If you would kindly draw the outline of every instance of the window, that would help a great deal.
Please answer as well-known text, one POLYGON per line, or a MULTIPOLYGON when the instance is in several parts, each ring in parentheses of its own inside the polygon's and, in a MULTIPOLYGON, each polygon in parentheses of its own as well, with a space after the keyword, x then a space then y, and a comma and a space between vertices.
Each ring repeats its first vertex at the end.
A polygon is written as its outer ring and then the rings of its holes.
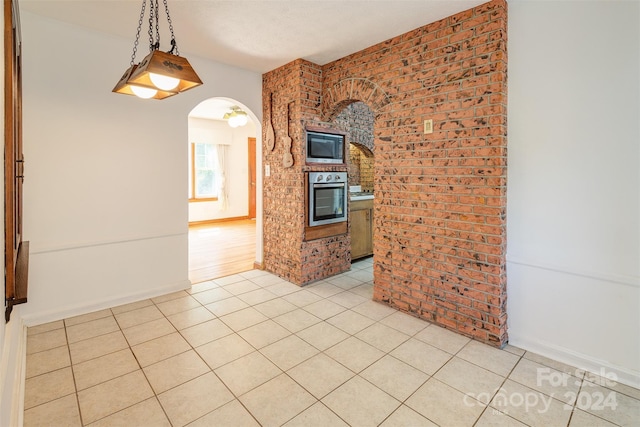
POLYGON ((191 179, 190 200, 195 201, 206 201, 217 200, 218 194, 218 187, 216 177, 216 166, 218 162, 216 152, 216 148, 213 144, 203 143, 191 143, 191 179))

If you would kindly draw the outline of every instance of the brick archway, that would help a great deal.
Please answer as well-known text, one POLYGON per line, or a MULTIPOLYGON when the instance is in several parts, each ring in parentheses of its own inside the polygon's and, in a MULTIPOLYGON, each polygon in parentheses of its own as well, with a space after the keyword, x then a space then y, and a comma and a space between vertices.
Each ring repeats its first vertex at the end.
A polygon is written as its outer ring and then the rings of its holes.
POLYGON ((322 99, 321 112, 322 110, 322 120, 326 122, 331 122, 336 115, 345 107, 354 102, 360 101, 364 103, 372 110, 374 117, 378 117, 380 110, 391 102, 390 96, 376 83, 371 80, 364 78, 347 78, 341 80, 324 91, 322 99))
MULTIPOLYGON (((305 284, 348 270, 350 238, 346 234, 319 239, 306 239, 305 228, 292 226, 304 222, 305 202, 304 173, 320 166, 304 164, 304 126, 331 127, 344 107, 359 100, 368 106, 374 115, 375 172, 374 225, 374 288, 373 299, 478 340, 500 347, 507 343, 506 244, 507 112, 507 4, 505 0, 494 0, 477 7, 446 18, 322 66, 300 59, 264 75, 263 100, 276 90, 279 100, 297 99, 291 120, 301 125, 294 127, 295 157, 301 160, 289 169, 282 168, 279 150, 264 153, 264 160, 278 180, 267 180, 265 191, 265 265, 271 271, 295 283, 305 284), (424 122, 432 121, 432 128, 425 131, 424 122)), ((276 108, 275 134, 288 132, 282 108, 276 108)), ((269 106, 264 103, 265 118, 269 106)))

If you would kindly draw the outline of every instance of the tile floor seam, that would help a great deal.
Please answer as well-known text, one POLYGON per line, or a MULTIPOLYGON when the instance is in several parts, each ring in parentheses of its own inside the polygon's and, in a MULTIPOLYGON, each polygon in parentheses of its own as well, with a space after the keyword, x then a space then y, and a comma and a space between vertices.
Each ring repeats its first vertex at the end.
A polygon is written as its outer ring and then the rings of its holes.
MULTIPOLYGON (((141 372, 147 384, 150 388, 153 394, 153 398, 155 398, 163 412, 168 421, 170 420, 169 416, 166 411, 166 409, 160 402, 158 397, 159 395, 151 384, 151 383, 145 371, 132 348, 128 341, 129 348, 135 359, 139 369, 141 372)), ((209 372, 215 375, 222 383, 226 388, 226 385, 205 362, 205 364, 209 370, 209 371, 199 375, 187 381, 178 384, 164 391, 160 394, 167 392, 195 379, 203 376, 209 373, 209 372)), ((191 344, 187 342, 191 348, 179 353, 164 359, 155 362, 145 367, 152 366, 163 361, 187 352, 193 350, 200 359, 202 357, 195 350, 191 344)), ((128 406, 117 411, 109 414, 104 417, 97 420, 92 421, 92 423, 106 418, 116 414, 124 411, 142 402, 137 402, 132 405, 128 406)), ((80 414, 82 415, 80 408, 79 399, 78 401, 78 406, 80 414)), ((117 377, 111 378, 112 379, 122 377, 128 374, 124 374, 117 377)), ((120 331, 124 335, 123 329, 119 325, 120 331)), ((76 386, 76 397, 78 398, 79 395, 76 386)), ((181 333, 177 329, 175 332, 181 333)), ((167 316, 162 313, 165 318, 167 316)), ((228 388, 227 386, 227 390, 231 392, 228 388)), ((84 422, 82 425, 85 426, 84 422)), ((149 323, 148 321, 144 323, 149 323)), ((133 326, 138 326, 137 324, 133 326)), ((153 339, 160 338, 157 337, 153 339)), ((146 399, 142 401, 149 400, 146 399)), ((137 345, 142 343, 138 343, 137 345)), ((153 305, 154 304, 152 300, 153 305)))
MULTIPOLYGON (((28 407, 30 408, 25 408, 25 410, 29 409, 29 410, 46 404, 54 401, 71 395, 78 392, 74 391, 64 395, 55 397, 55 398, 45 401, 39 403, 33 406, 28 407)), ((36 378, 41 376, 55 372, 61 371, 67 369, 71 369, 71 367, 63 367, 61 368, 55 369, 34 377, 28 378, 31 379, 36 378)), ((75 382, 74 384, 74 390, 75 388, 75 382)))
MULTIPOLYGON (((433 374, 429 374, 423 371, 427 376, 423 383, 407 396, 407 398, 402 401, 402 405, 404 405, 410 408, 424 417, 435 424, 437 424, 437 422, 428 418, 427 416, 410 407, 409 405, 406 405, 406 402, 418 392, 428 381, 432 379, 440 381, 435 376, 439 370, 452 360, 455 356, 451 354, 451 357, 436 370, 433 374)), ((402 360, 398 358, 391 354, 388 355, 403 363, 407 363, 402 360)), ((455 389, 454 387, 441 381, 444 384, 450 387, 455 389)), ((463 392, 456 389, 458 391, 463 392)), ((391 416, 392 414, 388 415, 391 416)))
MULTIPOLYGON (((564 405, 569 405, 569 403, 559 399, 558 398, 543 391, 541 391, 531 387, 531 386, 515 379, 507 377, 506 380, 509 380, 520 385, 521 386, 525 387, 532 391, 543 395, 551 398, 558 402, 562 403, 564 405)), ((575 406, 575 401, 570 405, 575 406)), ((576 398, 577 396, 580 393, 576 393, 576 398)))
MULTIPOLYGON (((508 414, 501 411, 499 409, 491 407, 491 405, 497 394, 504 386, 509 379, 510 375, 512 374, 516 367, 524 357, 524 353, 518 356, 517 355, 518 359, 509 372, 503 379, 499 387, 492 394, 486 405, 479 416, 475 421, 474 426, 481 419, 488 408, 491 408, 501 412, 505 415, 509 416, 517 421, 525 423, 513 417, 508 414)), ((466 344, 457 352, 458 353, 472 341, 470 341, 466 344)), ((487 369, 482 367, 471 362, 467 361, 467 362, 479 367, 483 369, 487 369)))
MULTIPOLYGON (((244 354, 217 367, 215 369, 210 367, 211 370, 213 371, 236 361, 246 356, 248 354, 244 354)), ((259 350, 255 348, 255 347, 236 332, 234 332, 234 334, 239 336, 238 337, 243 340, 246 344, 250 346, 253 350, 252 352, 258 352, 259 350)))
MULTIPOLYGON (((397 401, 402 405, 411 395, 405 399, 401 400, 394 396, 389 393, 376 384, 365 377, 364 378, 361 374, 368 368, 364 368, 361 372, 356 374, 355 376, 356 376, 367 382, 392 398, 397 401)), ((416 387, 416 392, 423 385, 432 377, 430 375, 417 389, 416 387)), ((377 361, 371 365, 369 366, 373 366, 377 361)), ((378 360, 378 361, 382 359, 383 358, 379 359, 378 360)), ((389 354, 385 355, 386 356, 389 354)))
MULTIPOLYGON (((567 426, 571 425, 571 420, 575 414, 576 410, 583 410, 578 407, 578 400, 584 386, 587 381, 584 377, 586 375, 586 371, 583 371, 583 377, 580 384, 579 388, 575 395, 575 397, 571 405, 571 413, 567 422, 567 426)), ((607 419, 596 414, 587 411, 583 411, 604 421, 605 422, 619 426, 621 425, 613 421, 607 419)), ((565 406, 568 404, 562 402, 565 406)), ((610 391, 618 393, 613 390, 610 391)), ((554 367, 550 369, 555 369, 554 367)), ((542 364, 545 366, 549 366, 542 364)))
MULTIPOLYGON (((411 397, 423 386, 424 386, 429 379, 433 378, 435 374, 431 375, 425 372, 421 371, 417 368, 414 367, 399 359, 393 355, 389 353, 385 355, 393 358, 399 362, 402 363, 406 364, 417 370, 418 370, 428 376, 427 377, 420 385, 402 401, 400 402, 404 405, 407 400, 411 397)), ((364 371, 365 370, 361 371, 364 372, 364 371)), ((376 386, 376 387, 380 388, 377 386, 376 386)), ((396 400, 398 400, 397 397, 396 400)))
MULTIPOLYGON (((162 411, 166 419, 166 420, 170 420, 169 415, 166 410, 166 409, 161 403, 157 395, 157 394, 154 393, 153 399, 155 399, 155 400, 162 411)), ((170 421, 169 422, 170 424, 170 421)))
POLYGON ((354 378, 357 374, 353 375, 348 379, 342 382, 327 393, 323 397, 318 398, 309 390, 305 386, 301 384, 286 371, 283 373, 299 386, 308 393, 315 399, 315 402, 282 424, 283 425, 295 418, 312 406, 319 403, 323 405, 335 415, 341 419, 348 425, 347 421, 343 419, 337 413, 324 403, 321 401, 332 392, 336 390, 349 381, 354 378))
MULTIPOLYGON (((146 368, 162 362, 171 358, 188 352, 193 351, 197 356, 207 367, 208 371, 204 373, 198 375, 184 382, 175 385, 165 390, 158 394, 149 380, 148 376, 144 369, 140 365, 139 360, 138 362, 140 369, 145 377, 145 378, 152 390, 156 399, 158 399, 159 394, 162 394, 181 386, 187 383, 210 373, 214 375, 227 389, 235 398, 237 398, 234 393, 230 390, 224 381, 215 373, 214 369, 211 368, 193 346, 187 341, 190 347, 190 348, 184 351, 164 359, 158 361, 145 367, 146 368)), ((170 420, 165 408, 161 403, 160 405, 168 420, 170 420)), ((177 331, 181 336, 180 331, 177 331)))
POLYGON ((66 346, 69 354, 70 368, 74 386, 74 395, 76 402, 81 425, 84 425, 82 412, 80 409, 80 402, 76 377, 73 367, 74 364, 71 355, 71 351, 70 344, 68 338, 66 325, 63 321, 65 333, 66 346))
MULTIPOLYGON (((568 427, 571 423, 571 419, 572 419, 574 415, 576 410, 577 396, 579 396, 582 389, 584 385, 584 378, 583 378, 576 394, 576 398, 572 404, 571 413, 568 420, 567 425, 568 427)), ((599 417, 598 418, 605 420, 603 418, 599 417)))
MULTIPOLYGON (((236 394, 218 374, 214 371, 212 371, 216 376, 225 386, 234 397, 236 399, 240 401, 240 398, 267 383, 273 379, 285 373, 283 370, 276 366, 277 369, 280 370, 280 373, 269 379, 263 382, 256 385, 240 394, 236 394)), ((243 356, 235 360, 240 360, 243 356)), ((223 366, 216 368, 217 370, 223 366)), ((259 351, 255 350, 257 352, 259 351)))
MULTIPOLYGON (((583 385, 585 381, 591 384, 598 385, 610 391, 614 392, 619 393, 629 398, 636 400, 640 400, 638 397, 634 397, 631 393, 627 393, 623 391, 616 390, 610 387, 606 387, 608 385, 598 384, 599 383, 594 381, 590 381, 585 378, 583 380, 583 385)), ((630 386, 627 386, 633 388, 631 389, 639 390, 630 386)), ((623 385, 625 384, 619 383, 623 385)))
MULTIPOLYGON (((507 381, 511 381, 520 385, 535 393, 545 394, 541 392, 507 377, 506 377, 504 381, 500 387, 496 391, 483 411, 481 416, 476 420, 476 424, 480 419, 485 411, 490 408, 514 419, 523 424, 530 425, 521 420, 514 417, 510 414, 498 408, 491 406, 491 404, 494 400, 498 393, 503 387, 507 381)), ((565 403, 559 400, 549 396, 556 401, 564 405, 566 405, 565 403)), ((570 424, 570 422, 571 414, 566 424, 568 427, 570 424)), ((573 415, 573 408, 571 412, 573 415)))
MULTIPOLYGON (((308 406, 303 409, 299 412, 294 415, 280 424, 280 426, 283 426, 307 410, 312 406, 316 404, 316 403, 320 401, 314 397, 309 391, 305 389, 305 391, 311 395, 314 399, 315 401, 308 406)), ((301 385, 296 382, 292 378, 288 376, 294 382, 301 387, 303 387, 301 385)))
MULTIPOLYGON (((127 410, 147 400, 151 399, 151 397, 143 400, 139 402, 135 402, 125 407, 121 408, 116 411, 103 416, 92 421, 90 424, 92 424, 127 410)), ((81 425, 83 426, 87 425, 82 421, 82 413, 79 401, 79 392, 76 392, 76 396, 78 396, 78 407, 81 418, 81 425)), ((157 395, 154 393, 153 397, 157 398, 157 395)), ((121 378, 122 376, 113 378, 113 379, 117 378, 121 378)), ((83 391, 85 390, 80 390, 83 391)))
MULTIPOLYGON (((149 379, 145 370, 146 369, 170 359, 184 354, 190 351, 194 351, 197 356, 202 359, 200 355, 192 348, 179 353, 177 353, 164 359, 159 360, 155 362, 144 367, 141 367, 139 361, 137 361, 139 368, 145 376, 155 395, 164 393, 164 392, 179 386, 191 380, 189 380, 182 383, 177 384, 174 386, 160 393, 156 393, 149 379)), ((206 374, 206 373, 195 376, 197 377, 191 378, 193 379, 199 377, 206 374)), ((210 366, 209 368, 207 364, 208 369, 211 371, 210 366)), ((207 363, 203 361, 206 364, 207 363)), ((135 358, 135 353, 134 356, 135 358)))
POLYGON ((347 420, 346 420, 337 413, 323 402, 322 401, 321 399, 317 399, 316 405, 317 404, 321 404, 342 421, 348 426, 350 426, 350 425, 347 420))
MULTIPOLYGON (((142 374, 147 384, 156 397, 155 393, 149 382, 139 361, 130 343, 127 339, 124 333, 124 329, 116 317, 116 316, 111 309, 111 315, 118 326, 118 331, 123 335, 128 346, 128 348, 135 360, 139 370, 142 374)), ((116 376, 87 388, 83 390, 78 390, 77 384, 75 383, 77 403, 81 421, 81 425, 85 426, 83 419, 83 415, 82 408, 80 404, 80 392, 84 391, 118 378, 121 378, 132 373, 129 372, 124 374, 116 376)), ((94 423, 139 404, 141 402, 137 402, 108 414, 91 422, 94 423)), ((112 352, 95 357, 89 360, 95 360, 108 354, 112 354, 120 350, 112 352)), ((74 375, 74 382, 75 380, 75 373, 72 368, 72 372, 74 375)), ((108 335, 106 333, 98 336, 108 335)), ((96 337, 86 338, 89 339, 96 337)), ((149 323, 148 321, 143 323, 149 323)), ((132 326, 138 326, 138 324, 132 326)), ((128 312, 136 311, 134 310, 128 312)))
MULTIPOLYGON (((109 379, 93 385, 82 390, 79 390, 76 379, 75 370, 73 369, 73 365, 78 365, 81 363, 75 364, 72 361, 71 370, 74 382, 75 393, 81 425, 84 426, 83 415, 82 407, 80 403, 80 392, 89 390, 94 387, 98 386, 116 378, 120 378, 131 373, 131 372, 126 373, 109 379)), ((91 421, 94 423, 110 416, 114 414, 122 411, 136 404, 135 402, 134 404, 115 412, 109 414, 105 416, 98 419, 91 421)), ((135 359, 137 364, 140 371, 142 371, 140 364, 131 347, 127 341, 130 351, 135 359)), ((118 327, 119 332, 124 335, 123 330, 121 326, 117 321, 113 312, 111 312, 118 327)), ((93 360, 97 359, 106 355, 105 353, 101 355, 93 358, 86 361, 93 360)), ((67 343, 69 350, 70 352, 70 345, 71 344, 67 343)), ((116 352, 112 352, 107 354, 112 354, 116 352)), ((89 339, 96 337, 86 338, 89 339)), ((65 333, 66 331, 66 325, 65 327, 65 333)), ((85 340, 81 340, 80 342, 85 340)))
MULTIPOLYGON (((492 393, 491 397, 486 404, 483 409, 474 422, 473 427, 481 419, 487 409, 491 404, 496 395, 503 386, 521 359, 523 355, 521 355, 511 369, 508 375, 503 377, 503 376, 491 371, 484 367, 464 359, 460 359, 479 368, 497 375, 503 378, 500 386, 492 393)), ((464 390, 461 390, 452 385, 448 384, 443 381, 436 378, 437 373, 464 349, 470 343, 474 340, 469 341, 454 354, 448 353, 450 355, 449 359, 438 368, 424 383, 428 381, 432 378, 439 381, 457 391, 466 395, 464 390)), ((418 390, 417 388, 413 394, 415 394, 418 390)), ((431 344, 427 343, 426 344, 431 346, 431 344)), ((438 348, 433 346, 431 347, 438 348)), ((477 402, 484 403, 479 401, 477 402)), ((435 422, 433 420, 429 420, 435 422)))

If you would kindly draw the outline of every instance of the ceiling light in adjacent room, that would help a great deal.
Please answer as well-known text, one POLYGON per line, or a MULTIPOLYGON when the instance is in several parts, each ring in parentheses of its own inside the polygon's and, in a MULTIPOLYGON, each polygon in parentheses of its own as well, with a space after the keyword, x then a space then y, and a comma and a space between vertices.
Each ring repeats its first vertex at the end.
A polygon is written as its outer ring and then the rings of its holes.
POLYGON ((248 121, 247 113, 242 110, 236 106, 231 107, 232 112, 225 113, 223 118, 228 121, 229 126, 233 128, 246 125, 248 121))

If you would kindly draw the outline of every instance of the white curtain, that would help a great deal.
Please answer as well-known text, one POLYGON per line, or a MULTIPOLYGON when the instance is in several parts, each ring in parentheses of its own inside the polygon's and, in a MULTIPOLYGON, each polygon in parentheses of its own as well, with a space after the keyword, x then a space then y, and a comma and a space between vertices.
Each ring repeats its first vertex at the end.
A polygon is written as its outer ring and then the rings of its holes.
POLYGON ((228 207, 228 198, 229 192, 227 180, 228 172, 227 168, 228 168, 227 160, 228 156, 228 145, 215 144, 217 157, 216 155, 217 162, 216 173, 217 173, 216 180, 218 187, 218 205, 220 210, 226 210, 228 207))

